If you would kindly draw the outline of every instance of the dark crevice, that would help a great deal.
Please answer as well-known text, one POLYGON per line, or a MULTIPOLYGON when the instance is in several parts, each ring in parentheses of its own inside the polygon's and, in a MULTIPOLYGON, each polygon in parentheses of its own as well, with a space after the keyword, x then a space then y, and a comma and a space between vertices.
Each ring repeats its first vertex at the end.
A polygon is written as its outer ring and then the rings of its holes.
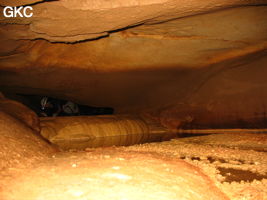
POLYGON ((243 170, 230 168, 219 167, 217 168, 222 176, 226 178, 225 179, 224 182, 228 182, 230 183, 236 181, 234 182, 239 182, 243 181, 248 182, 252 182, 253 180, 257 180, 261 181, 263 179, 267 178, 267 174, 264 175, 257 173, 252 172, 247 170, 243 170))
POLYGON ((41 117, 62 116, 83 116, 104 115, 109 115, 114 113, 114 109, 110 107, 96 107, 75 103, 77 102, 70 101, 67 99, 59 99, 45 96, 20 94, 8 94, 7 97, 14 100, 18 101, 25 105, 34 111, 37 115, 41 117), (42 109, 42 102, 44 106, 42 109))

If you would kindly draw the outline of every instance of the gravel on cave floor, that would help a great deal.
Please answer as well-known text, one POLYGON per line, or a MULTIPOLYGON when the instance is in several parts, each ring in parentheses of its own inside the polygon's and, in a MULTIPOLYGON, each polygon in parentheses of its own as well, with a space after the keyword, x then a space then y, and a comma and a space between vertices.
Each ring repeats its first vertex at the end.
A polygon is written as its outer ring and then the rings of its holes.
MULTIPOLYGON (((267 135, 259 134, 221 134, 219 135, 211 135, 172 139, 174 140, 158 143, 150 143, 125 147, 116 147, 93 149, 88 148, 83 151, 72 150, 63 152, 59 152, 47 159, 41 162, 36 162, 30 165, 23 165, 1 170, 0 174, 1 178, 0 183, 0 199, 4 200, 53 199, 76 199, 83 200, 87 199, 88 194, 94 195, 94 199, 112 199, 112 196, 108 197, 100 196, 104 193, 110 192, 114 198, 120 194, 121 199, 133 199, 144 197, 147 199, 173 199, 177 190, 187 190, 191 183, 178 188, 174 187, 177 182, 177 177, 181 176, 179 173, 186 169, 184 163, 188 163, 198 168, 204 175, 202 180, 206 180, 206 174, 216 186, 232 200, 267 200, 267 152, 265 151, 267 143, 267 135), (125 181, 131 178, 128 176, 123 176, 119 172, 116 177, 110 176, 105 177, 100 181, 98 171, 99 169, 102 175, 105 170, 105 164, 99 166, 98 158, 109 160, 109 157, 105 157, 105 151, 110 152, 108 156, 118 153, 118 155, 115 160, 120 158, 124 159, 132 155, 133 161, 126 162, 126 171, 121 172, 134 173, 132 168, 127 169, 128 165, 136 169, 135 174, 140 175, 133 183, 131 190, 136 191, 140 189, 140 196, 136 194, 124 197, 120 190, 126 191, 130 188, 124 188, 125 181), (149 180, 152 174, 151 182, 143 182, 141 177, 144 172, 145 180, 149 180), (96 192, 98 187, 102 187, 103 193, 96 192), (120 183, 114 182, 112 178, 120 179, 120 183), (169 173, 164 172, 168 169, 173 175, 168 177, 169 173), (98 175, 87 176, 88 174, 96 172, 98 175), (152 161, 151 167, 145 163, 152 161), (159 191, 171 191, 163 194, 159 191), (162 162, 164 168, 160 168, 162 162), (140 171, 140 165, 144 171, 140 171), (88 190, 89 187, 96 190, 88 190), (144 192, 144 188, 147 188, 147 192, 144 192), (160 183, 157 187, 155 182, 160 183), (176 180, 171 178, 176 176, 176 180)), ((116 171, 122 167, 114 163, 106 165, 116 171)), ((218 197, 218 199, 223 199, 223 197, 218 197)))

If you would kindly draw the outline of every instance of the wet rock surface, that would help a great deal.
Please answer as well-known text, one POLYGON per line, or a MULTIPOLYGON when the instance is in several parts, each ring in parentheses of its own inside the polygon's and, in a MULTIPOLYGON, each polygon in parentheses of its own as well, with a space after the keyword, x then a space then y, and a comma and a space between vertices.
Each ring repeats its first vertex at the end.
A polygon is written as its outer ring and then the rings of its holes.
POLYGON ((173 157, 182 159, 200 168, 213 180, 216 185, 230 197, 230 199, 236 200, 247 199, 249 200, 266 199, 267 193, 267 153, 258 149, 265 149, 267 144, 266 141, 267 134, 248 134, 236 133, 228 134, 218 134, 203 136, 196 136, 185 138, 174 139, 169 142, 163 142, 159 145, 155 144, 146 144, 139 146, 133 146, 128 148, 128 150, 135 149, 135 151, 155 152, 173 157))
POLYGON ((254 150, 252 146, 266 148, 266 134, 223 134, 174 139, 166 142, 145 144, 126 147, 88 148, 83 151, 74 150, 61 152, 57 152, 40 138, 33 135, 30 128, 6 114, 1 114, 1 162, 0 197, 4 200, 57 199, 61 198, 68 199, 109 199, 115 200, 123 198, 132 199, 201 199, 266 200, 267 178, 267 159, 266 152, 254 150))
POLYGON ((158 142, 175 137, 175 134, 171 133, 157 122, 147 118, 147 119, 141 116, 135 115, 102 115, 102 116, 56 117, 46 117, 40 118, 41 130, 40 134, 52 143, 65 150, 72 149, 84 149, 92 147, 126 146, 150 142, 158 142))
MULTIPOLYGON (((4 6, 32 5, 34 10, 34 18, 5 18, 0 15, 0 89, 5 92, 25 94, 44 95, 88 105, 114 108, 119 113, 145 113, 169 129, 186 128, 265 128, 267 123, 266 111, 267 95, 266 73, 267 53, 266 23, 267 19, 266 0, 218 0, 198 1, 163 0, 129 1, 120 0, 110 1, 103 0, 74 1, 70 0, 50 1, 22 0, 7 1, 3 0, 0 4, 1 14, 4 6)), ((267 173, 266 134, 226 134, 174 139, 167 142, 146 144, 117 148, 86 149, 85 151, 60 152, 38 134, 38 118, 26 108, 15 102, 0 100, 0 200, 48 199, 72 199, 86 200, 87 196, 97 199, 160 199, 219 199, 244 200, 267 200, 267 173)))

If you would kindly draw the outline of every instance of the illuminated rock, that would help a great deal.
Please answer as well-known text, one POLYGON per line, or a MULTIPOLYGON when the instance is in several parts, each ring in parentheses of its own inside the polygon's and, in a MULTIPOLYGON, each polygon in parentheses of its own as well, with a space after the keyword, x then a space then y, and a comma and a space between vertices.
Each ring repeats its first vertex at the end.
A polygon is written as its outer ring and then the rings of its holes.
POLYGON ((44 141, 38 136, 36 134, 33 130, 28 127, 22 122, 16 119, 5 113, 0 111, 0 162, 1 176, 5 176, 6 170, 12 169, 21 168, 32 166, 35 162, 36 164, 45 158, 48 158, 51 154, 55 152, 55 149, 51 147, 48 143, 44 141))
POLYGON ((8 114, 24 123, 29 127, 35 131, 39 133, 40 130, 39 119, 35 112, 34 112, 24 105, 16 101, 10 100, 4 97, 1 97, 0 95, 0 111, 2 111, 8 114))
POLYGON ((6 24, 0 29, 7 31, 7 36, 16 39, 28 39, 43 38, 47 40, 54 41, 73 42, 82 40, 95 38, 108 35, 112 31, 140 24, 148 23, 157 23, 168 20, 226 8, 247 5, 255 5, 266 2, 263 0, 251 0, 247 1, 233 0, 217 0, 201 1, 195 0, 190 2, 177 0, 131 0, 127 1, 123 0, 115 0, 111 1, 99 0, 79 0, 43 1, 30 0, 9 2, 11 1, 1 1, 1 5, 23 5, 35 2, 32 6, 34 11, 33 18, 5 18, 0 15, 0 22, 6 24))
POLYGON ((262 5, 262 1, 196 1, 192 2, 168 1, 111 1, 96 1, 80 4, 65 0, 39 3, 35 5, 36 17, 31 19, 2 19, 1 31, 0 64, 0 87, 2 91, 26 94, 46 95, 57 98, 71 100, 75 102, 92 106, 112 107, 118 113, 148 113, 167 127, 176 129, 178 127, 204 128, 237 127, 242 128, 266 126, 265 108, 267 97, 265 76, 266 72, 267 27, 266 6, 262 5), (110 36, 94 40, 87 40, 108 34, 110 36), (37 38, 49 40, 28 40, 37 38), (65 41, 74 42, 73 44, 63 43, 65 41), (50 43, 49 41, 63 42, 61 43, 50 43), (74 11, 66 15, 69 10, 74 11))
POLYGON ((151 153, 139 153, 132 151, 125 152, 121 149, 101 149, 99 150, 92 150, 86 153, 82 153, 62 154, 54 157, 53 161, 44 163, 39 167, 31 170, 19 177, 17 182, 10 187, 9 190, 3 192, 2 197, 9 199, 18 199, 23 196, 26 200, 41 199, 68 199, 117 200, 125 199, 130 200, 138 200, 142 199, 151 200, 168 200, 172 199, 187 200, 228 200, 228 198, 214 185, 210 179, 197 168, 181 160, 164 157, 151 153))
POLYGON ((125 146, 149 142, 159 142, 175 136, 175 134, 170 134, 167 129, 161 126, 158 122, 146 119, 140 116, 122 115, 106 115, 102 116, 85 116, 41 118, 41 135, 46 138, 52 143, 55 144, 63 149, 83 149, 91 147, 125 146))

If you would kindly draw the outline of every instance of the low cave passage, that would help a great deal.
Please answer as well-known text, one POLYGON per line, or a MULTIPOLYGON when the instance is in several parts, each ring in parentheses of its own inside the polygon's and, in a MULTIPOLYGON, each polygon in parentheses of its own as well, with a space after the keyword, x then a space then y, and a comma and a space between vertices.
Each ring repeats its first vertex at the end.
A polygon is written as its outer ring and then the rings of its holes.
MULTIPOLYGON (((117 198, 117 194, 121 196, 131 196, 135 199, 140 198, 157 198, 157 192, 152 184, 146 184, 146 180, 150 179, 160 190, 165 191, 164 198, 171 199, 173 191, 180 198, 188 199, 179 191, 164 188, 179 184, 179 188, 190 180, 189 188, 185 187, 186 191, 194 191, 199 192, 203 190, 209 179, 216 183, 219 190, 215 188, 211 191, 207 190, 208 195, 223 199, 227 198, 221 191, 228 195, 236 195, 235 187, 247 189, 242 191, 242 195, 251 196, 257 198, 264 195, 265 181, 267 177, 266 168, 267 137, 265 129, 219 129, 195 130, 180 130, 166 137, 169 130, 162 126, 154 120, 131 114, 121 115, 110 113, 91 113, 87 115, 79 115, 37 116, 38 112, 42 111, 40 103, 43 96, 14 94, 4 95, 10 98, 10 104, 6 103, 6 107, 16 107, 22 103, 33 110, 39 111, 33 114, 40 120, 40 133, 35 132, 32 136, 29 130, 25 132, 25 127, 20 127, 20 122, 7 120, 11 116, 19 119, 18 115, 1 116, 3 122, 15 127, 8 135, 20 143, 22 149, 13 149, 14 153, 2 155, 11 159, 0 175, 3 177, 2 186, 12 185, 12 189, 17 191, 10 194, 5 192, 1 193, 2 197, 18 199, 18 195, 23 195, 27 199, 35 199, 36 196, 48 199, 62 198, 67 199, 82 199, 90 197, 96 197, 102 199, 117 198), (167 177, 171 171, 171 177, 163 182, 158 182, 156 173, 167 177), (187 173, 194 174, 198 168, 193 170, 187 164, 199 167, 198 175, 187 177, 187 173), (28 149, 23 146, 36 146, 39 152, 28 149), (139 181, 143 182, 142 187, 144 192, 139 191, 140 187, 139 181), (29 138, 23 141, 20 137, 24 135, 29 138), (44 139, 34 137, 39 133, 44 139), (36 139, 45 141, 45 143, 35 142, 36 139), (204 180, 204 185, 199 184, 199 180, 204 180), (16 129, 21 132, 16 136, 16 129), (11 170, 16 166, 16 172, 11 170), (20 152, 25 148, 26 152, 20 152), (151 173, 145 173, 147 169, 151 173), (28 193, 29 187, 32 192, 28 193), (166 169, 169 173, 165 174, 166 169), (48 193, 52 194, 52 198, 48 193)), ((22 112, 26 116, 31 116, 30 111, 17 107, 16 112, 22 112)), ((8 142, 4 136, 2 142, 8 142)), ((193 195, 189 198, 199 199, 193 195)))
POLYGON ((68 100, 59 99, 47 96, 30 95, 26 94, 5 94, 5 96, 11 99, 18 101, 26 106, 35 112, 39 117, 64 116, 82 116, 105 115, 111 115, 114 113, 114 109, 109 107, 94 107, 86 105, 82 105, 68 100))
MULTIPOLYGON (((197 92, 184 102, 173 92, 177 89, 179 94, 186 96, 193 87, 189 84, 193 77, 206 78, 202 74, 205 70, 174 70, 159 72, 146 72, 142 77, 140 72, 131 75, 126 73, 113 76, 119 79, 116 87, 123 88, 117 91, 131 97, 118 97, 125 107, 124 99, 128 101, 130 105, 126 110, 111 106, 95 107, 78 104, 71 99, 80 109, 78 114, 59 114, 55 116, 49 111, 46 118, 42 115, 41 102, 45 96, 50 97, 46 91, 43 96, 34 94, 11 93, 4 87, 3 98, 0 103, 1 111, 1 144, 1 177, 0 186, 6 188, 0 195, 1 199, 21 199, 20 196, 25 196, 24 200, 40 198, 51 199, 85 199, 89 197, 96 199, 137 199, 157 199, 159 195, 164 199, 189 199, 199 199, 198 194, 206 194, 201 197, 205 199, 211 196, 218 199, 262 199, 266 196, 267 174, 267 145, 265 99, 265 79, 264 75, 266 56, 261 56, 254 60, 261 70, 253 72, 250 65, 220 73, 211 79, 197 92), (153 106, 173 98, 182 102, 154 110, 145 110, 152 98, 156 102, 153 106), (133 108, 131 99, 136 96, 141 108, 136 113, 133 108), (146 88, 154 86, 158 82, 159 89, 152 90, 157 94, 150 97, 150 91, 146 88), (250 90, 250 87, 257 82, 258 89, 250 90), (137 91, 132 81, 138 78, 137 91), (198 176, 187 177, 186 174, 195 174, 197 170, 198 176), (124 87, 134 91, 134 96, 129 92, 124 87), (162 177, 168 177, 162 183, 162 177), (247 80, 248 74, 253 75, 247 80), (144 82, 145 88, 140 87, 144 82), (207 185, 215 189, 208 189, 207 185), (233 79, 242 79, 237 82, 233 79), (122 78, 126 75, 126 81, 122 78), (163 91, 164 95, 158 95, 163 91), (144 99, 138 99, 144 95, 144 99), (141 95, 144 90, 145 94, 141 95)), ((67 98, 55 98, 63 94, 54 92, 52 94, 57 103, 63 105, 69 102, 67 98)), ((67 74, 75 74, 76 70, 71 68, 71 72, 58 71, 59 77, 63 77, 67 74)), ((86 80, 87 72, 77 70, 79 79, 86 80)), ((116 92, 109 79, 104 75, 107 85, 116 92)), ((111 100, 117 100, 115 96, 110 96, 111 100)), ((101 104, 105 103, 109 102, 107 97, 101 104)), ((78 82, 77 87, 84 84, 78 82)))
POLYGON ((51 0, 17 0, 0 2, 1 11, 7 6, 16 6, 27 5, 33 8, 33 17, 10 18, 0 17, 0 200, 216 200, 266 200, 267 191, 267 8, 265 0, 232 1, 228 0, 186 1, 161 0, 139 1, 114 1, 96 0, 89 3, 85 1, 51 0))

